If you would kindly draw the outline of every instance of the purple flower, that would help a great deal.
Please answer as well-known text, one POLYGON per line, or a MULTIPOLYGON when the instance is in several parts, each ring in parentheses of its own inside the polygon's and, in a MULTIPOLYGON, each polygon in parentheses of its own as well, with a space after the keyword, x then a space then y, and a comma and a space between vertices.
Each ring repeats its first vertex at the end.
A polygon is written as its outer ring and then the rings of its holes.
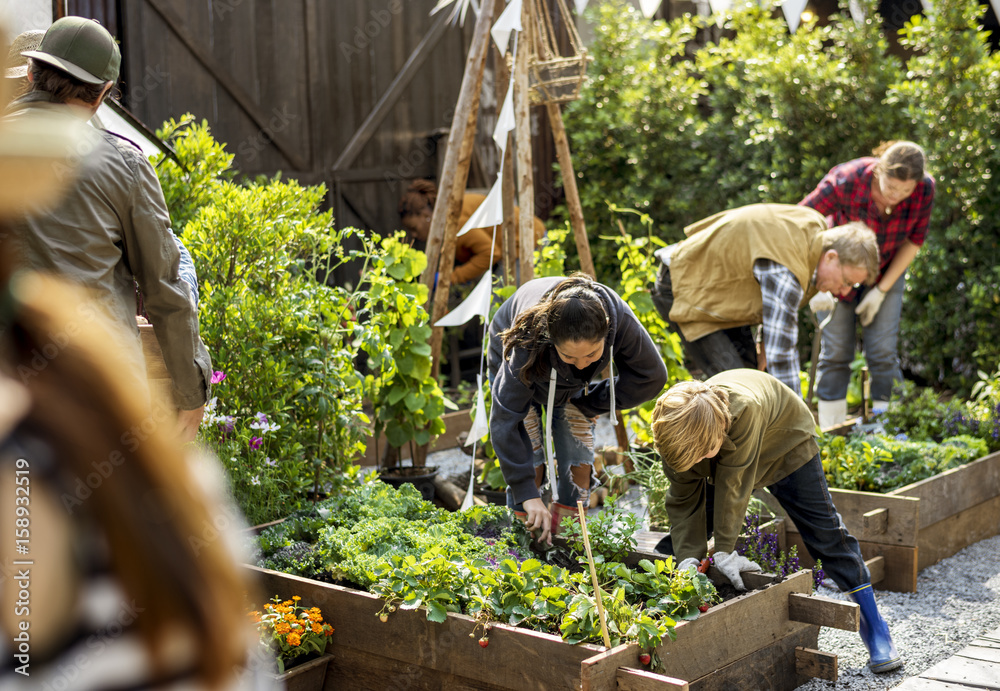
POLYGON ((214 371, 211 378, 211 383, 216 384, 220 383, 227 377, 223 371, 214 371))
POLYGON ((259 430, 263 433, 280 429, 280 425, 270 423, 267 415, 262 412, 257 412, 255 415, 256 421, 248 425, 252 429, 259 430))
POLYGON ((222 427, 225 434, 232 433, 235 428, 235 417, 231 416, 225 416, 220 419, 220 423, 222 427))
POLYGON ((277 461, 275 460, 270 459, 270 457, 266 457, 265 460, 265 464, 268 466, 272 467, 276 467, 277 465, 277 461))
POLYGON ((252 437, 249 444, 251 450, 257 450, 262 446, 263 440, 261 437, 252 437))
POLYGON ((897 440, 902 441, 906 441, 908 440, 908 436, 904 433, 900 433, 895 436, 896 441, 897 440))

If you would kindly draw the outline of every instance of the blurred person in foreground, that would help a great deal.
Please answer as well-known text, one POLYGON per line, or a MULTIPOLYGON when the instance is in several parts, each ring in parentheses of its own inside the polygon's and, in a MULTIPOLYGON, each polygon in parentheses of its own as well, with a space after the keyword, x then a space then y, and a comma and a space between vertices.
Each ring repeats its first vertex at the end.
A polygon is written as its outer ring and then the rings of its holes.
MULTIPOLYGON (((154 328, 173 387, 173 403, 176 408, 178 434, 183 442, 195 439, 210 391, 211 359, 199 335, 197 313, 189 286, 181 279, 179 251, 170 228, 170 218, 156 174, 140 149, 118 136, 101 129, 101 138, 80 142, 76 152, 82 167, 77 182, 69 187, 61 203, 44 211, 31 211, 12 222, 14 244, 29 268, 55 272, 90 289, 95 301, 128 328, 130 346, 124 356, 136 362, 143 362, 134 318, 137 311, 135 284, 140 288, 145 309, 154 328)), ((110 92, 119 74, 120 53, 113 37, 96 22, 80 17, 64 17, 51 24, 36 49, 21 52, 29 60, 27 76, 32 88, 8 106, 6 120, 12 121, 41 113, 68 121, 89 121, 110 92)), ((145 388, 145 375, 133 384, 145 388)))
POLYGON ((72 688, 76 691, 158 688, 167 691, 276 690, 260 670, 268 660, 250 655, 257 647, 243 598, 251 588, 232 534, 242 521, 225 496, 220 468, 208 458, 185 454, 143 393, 130 385, 132 360, 120 351, 128 344, 121 324, 91 306, 83 288, 55 275, 28 270, 19 264, 8 219, 29 204, 36 209, 55 203, 81 162, 74 154, 79 143, 97 135, 80 123, 43 114, 0 123, 0 528, 10 539, 0 542, 0 687, 7 691, 72 688))

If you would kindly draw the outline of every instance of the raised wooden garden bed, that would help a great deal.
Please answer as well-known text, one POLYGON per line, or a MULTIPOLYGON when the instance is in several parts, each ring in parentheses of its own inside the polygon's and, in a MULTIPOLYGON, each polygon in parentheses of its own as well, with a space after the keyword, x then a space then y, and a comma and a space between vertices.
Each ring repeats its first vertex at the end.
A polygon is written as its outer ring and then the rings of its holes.
MULTIPOLYGON (((1000 533, 1000 451, 924 480, 897 489, 885 494, 830 488, 833 500, 848 529, 859 541, 865 559, 881 555, 885 560, 885 576, 878 588, 899 592, 916 592, 918 571, 956 553, 967 546, 1000 533)), ((798 545, 803 564, 811 565, 811 561, 794 524, 789 520, 786 526, 788 545, 798 545)), ((768 493, 757 492, 778 515, 783 515, 779 505, 768 493)))
MULTIPOLYGON (((333 653, 324 691, 376 688, 518 690, 580 689, 587 691, 626 689, 641 691, 690 689, 694 691, 765 688, 775 691, 792 690, 814 676, 835 681, 837 674, 836 655, 815 651, 820 625, 857 631, 859 619, 857 604, 811 596, 811 572, 801 571, 779 582, 768 575, 748 574, 748 586, 760 588, 715 606, 696 620, 677 624, 677 640, 665 642, 657 651, 666 672, 653 674, 639 662, 640 647, 633 643, 609 649, 599 645, 565 643, 558 636, 502 625, 493 626, 487 648, 480 647, 473 618, 451 613, 442 624, 430 623, 422 610, 396 610, 384 624, 377 618, 384 601, 369 593, 249 566, 259 576, 263 594, 289 597, 294 594, 329 613, 335 629, 329 651, 333 653)), ((635 553, 629 561, 663 556, 635 553)))

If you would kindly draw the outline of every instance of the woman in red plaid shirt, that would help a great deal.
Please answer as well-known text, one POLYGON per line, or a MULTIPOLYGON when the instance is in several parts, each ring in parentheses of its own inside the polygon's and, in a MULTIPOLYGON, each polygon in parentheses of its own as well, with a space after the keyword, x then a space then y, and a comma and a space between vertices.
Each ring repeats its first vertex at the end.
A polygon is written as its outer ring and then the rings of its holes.
POLYGON ((823 429, 846 420, 846 395, 856 343, 856 318, 861 321, 865 356, 871 377, 872 412, 880 412, 888 406, 894 382, 902 379, 897 349, 898 334, 906 271, 925 239, 935 192, 935 180, 924 170, 926 158, 922 147, 909 141, 886 142, 874 151, 874 157, 864 157, 835 166, 800 204, 826 214, 831 227, 854 221, 865 222, 877 234, 880 256, 880 274, 872 287, 860 286, 838 300, 828 293, 819 293, 809 304, 823 319, 830 310, 835 310, 830 322, 823 330, 818 370, 819 424, 823 429))

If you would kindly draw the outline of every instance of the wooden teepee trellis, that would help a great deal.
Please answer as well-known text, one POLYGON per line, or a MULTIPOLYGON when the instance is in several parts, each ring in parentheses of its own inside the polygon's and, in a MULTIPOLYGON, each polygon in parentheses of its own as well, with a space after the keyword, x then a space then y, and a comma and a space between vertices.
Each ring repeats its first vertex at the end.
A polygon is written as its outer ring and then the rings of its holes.
MULTIPOLYGON (((533 232, 534 206, 531 148, 530 106, 543 103, 547 110, 562 175, 571 224, 582 270, 594 278, 595 273, 567 137, 559 104, 577 97, 588 60, 565 0, 523 0, 521 10, 521 34, 518 39, 524 48, 517 51, 513 69, 516 161, 517 176, 505 174, 503 184, 503 236, 506 279, 512 280, 514 272, 510 260, 515 240, 512 236, 513 187, 516 183, 519 202, 519 284, 533 279, 534 236, 533 232), (564 57, 558 53, 558 40, 550 6, 557 12, 566 31, 572 54, 564 57)), ((426 247, 428 265, 420 280, 434 291, 431 323, 436 324, 447 312, 459 219, 471 161, 485 64, 490 47, 490 30, 494 20, 504 9, 506 0, 484 0, 475 27, 451 129, 426 247)), ((439 372, 443 328, 435 326, 431 341, 434 375, 439 372)), ((625 450, 629 444, 620 412, 616 428, 619 446, 625 450)), ((511 171, 509 146, 505 152, 504 172, 511 171)), ((503 55, 497 55, 497 65, 503 63, 503 55)))

